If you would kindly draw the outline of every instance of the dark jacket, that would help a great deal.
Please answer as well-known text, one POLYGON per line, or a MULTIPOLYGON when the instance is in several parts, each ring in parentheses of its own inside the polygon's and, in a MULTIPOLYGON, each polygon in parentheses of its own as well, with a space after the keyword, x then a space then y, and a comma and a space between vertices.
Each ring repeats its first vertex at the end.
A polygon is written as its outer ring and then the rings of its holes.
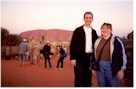
POLYGON ((46 45, 43 47, 43 54, 45 58, 46 56, 46 60, 47 59, 51 58, 49 57, 51 53, 50 52, 51 48, 48 44, 44 44, 46 45))
MULTIPOLYGON (((81 63, 84 58, 85 52, 85 42, 86 44, 85 40, 86 42, 85 33, 83 27, 84 26, 79 26, 81 27, 76 28, 74 32, 73 33, 72 40, 71 38, 70 51, 70 60, 71 60, 75 59, 78 63, 80 61, 81 63)), ((94 48, 94 44, 96 40, 98 37, 96 32, 93 28, 92 31, 92 33, 90 33, 92 36, 92 43, 93 47, 92 50, 94 48)))
MULTIPOLYGON (((126 68, 127 61, 127 57, 125 53, 125 49, 122 42, 121 41, 118 37, 116 37, 112 36, 110 42, 110 54, 112 65, 112 72, 113 76, 115 76, 119 70, 125 70, 126 68)), ((95 44, 95 49, 96 49, 98 45, 100 41, 102 38, 101 38, 97 39, 97 40, 95 44)), ((97 55, 96 54, 96 50, 95 51, 95 58, 97 55)), ((97 62, 97 59, 96 60, 97 62)))

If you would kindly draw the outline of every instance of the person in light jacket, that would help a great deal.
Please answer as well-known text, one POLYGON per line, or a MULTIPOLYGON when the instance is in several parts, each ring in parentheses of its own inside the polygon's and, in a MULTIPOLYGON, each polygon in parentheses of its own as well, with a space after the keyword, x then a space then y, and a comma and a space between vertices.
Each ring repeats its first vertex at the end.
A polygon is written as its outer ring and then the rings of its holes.
POLYGON ((23 42, 20 43, 18 49, 19 49, 20 59, 20 66, 23 66, 25 64, 26 58, 26 53, 28 52, 29 48, 28 44, 26 39, 23 39, 23 42))
POLYGON ((40 46, 38 42, 35 42, 34 47, 33 53, 34 65, 39 65, 40 55, 40 46))
POLYGON ((33 60, 34 62, 33 57, 34 46, 35 40, 34 42, 33 38, 30 38, 29 43, 28 41, 29 46, 28 55, 30 59, 30 63, 33 64, 33 60))
POLYGON ((97 72, 98 84, 101 87, 119 87, 120 85, 120 80, 123 79, 124 75, 124 71, 126 68, 127 61, 127 57, 125 53, 125 49, 123 45, 123 44, 119 38, 120 37, 114 36, 112 34, 112 25, 109 23, 103 23, 101 27, 101 34, 102 36, 96 40, 95 44, 94 48, 95 46, 95 56, 96 62, 97 62, 99 67, 98 68, 97 72), (103 51, 102 48, 102 46, 103 47, 103 51), (101 52, 101 56, 100 53, 100 51, 101 52), (107 44, 106 42, 107 40, 107 44), (104 45, 105 43, 105 47, 104 45), (102 50, 102 53, 101 51, 102 50))

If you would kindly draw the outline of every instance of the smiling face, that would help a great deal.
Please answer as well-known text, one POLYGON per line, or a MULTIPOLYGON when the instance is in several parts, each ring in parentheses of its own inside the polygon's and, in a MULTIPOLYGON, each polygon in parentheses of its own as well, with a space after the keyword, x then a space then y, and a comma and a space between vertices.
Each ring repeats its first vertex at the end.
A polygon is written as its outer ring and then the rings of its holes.
POLYGON ((92 14, 88 14, 88 13, 84 15, 84 20, 85 24, 83 24, 87 27, 90 27, 93 20, 93 15, 92 14))
POLYGON ((104 23, 101 28, 101 35, 104 37, 109 37, 112 33, 112 29, 111 24, 104 23))

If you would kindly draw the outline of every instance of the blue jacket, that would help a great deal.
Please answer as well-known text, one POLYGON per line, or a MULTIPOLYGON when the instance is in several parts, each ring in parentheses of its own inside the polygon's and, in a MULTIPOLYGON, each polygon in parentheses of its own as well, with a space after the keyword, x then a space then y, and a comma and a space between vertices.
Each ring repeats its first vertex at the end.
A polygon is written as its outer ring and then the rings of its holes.
MULTIPOLYGON (((110 55, 111 59, 110 57, 112 64, 112 73, 114 77, 118 72, 119 70, 123 70, 123 72, 126 68, 127 61, 127 57, 125 53, 125 49, 123 44, 119 38, 114 36, 112 36, 110 42, 110 55)), ((103 37, 99 38, 96 40, 94 48, 96 49, 100 41, 102 38, 103 37)), ((95 58, 97 62, 96 55, 97 57, 96 53, 96 50, 95 51, 95 58)))
POLYGON ((61 46, 60 51, 60 56, 62 57, 66 57, 66 52, 65 51, 61 46))
POLYGON ((27 51, 28 53, 29 47, 27 43, 28 42, 23 42, 21 43, 20 44, 18 48, 19 50, 20 55, 21 54, 26 54, 27 51))

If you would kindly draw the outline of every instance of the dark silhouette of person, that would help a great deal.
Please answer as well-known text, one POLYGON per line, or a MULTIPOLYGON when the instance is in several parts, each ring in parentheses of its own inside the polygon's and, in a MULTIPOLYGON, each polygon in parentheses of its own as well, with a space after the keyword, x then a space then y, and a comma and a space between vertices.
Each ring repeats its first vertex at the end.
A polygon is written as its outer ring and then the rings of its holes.
POLYGON ((47 61, 48 59, 49 67, 52 68, 50 60, 50 56, 51 52, 50 53, 51 49, 51 46, 49 42, 47 40, 47 42, 43 48, 43 54, 45 61, 45 68, 47 68, 47 61))

